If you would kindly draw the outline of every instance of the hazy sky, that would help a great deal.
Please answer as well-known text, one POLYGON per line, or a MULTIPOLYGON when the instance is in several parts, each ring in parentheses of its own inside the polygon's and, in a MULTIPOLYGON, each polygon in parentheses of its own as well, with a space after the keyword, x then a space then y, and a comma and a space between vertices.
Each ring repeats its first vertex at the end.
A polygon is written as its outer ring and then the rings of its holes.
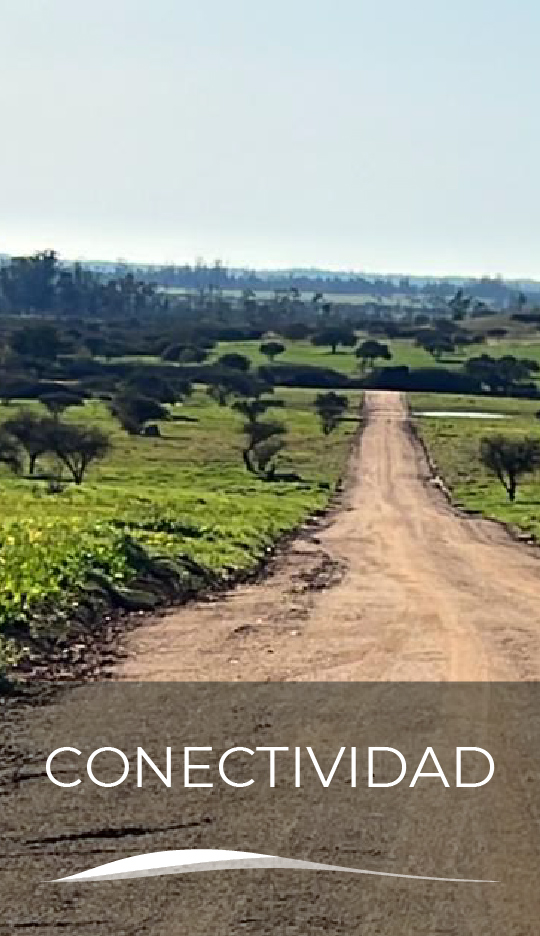
POLYGON ((175 0, 0 0, 0 253, 56 247, 66 256, 172 262, 202 258, 236 265, 325 267, 413 273, 484 273, 540 277, 540 2, 533 0, 175 0))

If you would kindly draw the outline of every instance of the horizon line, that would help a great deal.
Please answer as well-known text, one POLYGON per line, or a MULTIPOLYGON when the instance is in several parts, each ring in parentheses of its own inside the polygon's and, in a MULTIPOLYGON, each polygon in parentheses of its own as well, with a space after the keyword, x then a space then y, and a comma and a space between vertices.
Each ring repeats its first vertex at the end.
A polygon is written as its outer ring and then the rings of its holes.
POLYGON ((487 281, 508 284, 527 284, 540 286, 540 280, 532 276, 520 276, 491 273, 465 274, 461 273, 441 273, 381 272, 363 269, 326 267, 316 265, 262 266, 227 264, 218 259, 208 262, 199 257, 192 260, 138 260, 121 257, 114 259, 94 258, 86 256, 69 256, 51 246, 40 247, 27 251, 9 252, 0 251, 0 259, 12 260, 22 256, 30 256, 50 250, 54 251, 61 261, 70 265, 78 263, 84 266, 141 267, 161 269, 171 267, 176 268, 189 267, 194 270, 198 266, 207 271, 219 265, 223 271, 235 274, 247 274, 275 276, 286 275, 325 277, 358 278, 377 280, 393 280, 397 279, 422 280, 429 282, 478 282, 487 281))

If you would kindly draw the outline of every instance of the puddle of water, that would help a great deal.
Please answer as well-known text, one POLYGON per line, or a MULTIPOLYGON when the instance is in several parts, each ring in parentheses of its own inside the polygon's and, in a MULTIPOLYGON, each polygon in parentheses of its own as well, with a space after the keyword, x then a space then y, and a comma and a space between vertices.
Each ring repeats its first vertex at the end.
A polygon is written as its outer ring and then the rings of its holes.
POLYGON ((415 413, 415 415, 425 417, 467 418, 484 419, 504 419, 508 418, 508 415, 494 412, 470 411, 447 411, 439 410, 437 411, 422 411, 415 413))

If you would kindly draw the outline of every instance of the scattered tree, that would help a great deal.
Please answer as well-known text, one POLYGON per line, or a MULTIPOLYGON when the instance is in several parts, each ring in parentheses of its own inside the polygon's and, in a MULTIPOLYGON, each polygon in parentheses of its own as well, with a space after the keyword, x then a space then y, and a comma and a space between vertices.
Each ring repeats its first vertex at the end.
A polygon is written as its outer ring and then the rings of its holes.
POLYGON ((243 398, 247 399, 257 398, 266 392, 272 392, 272 387, 268 381, 254 375, 239 371, 230 370, 218 373, 216 377, 208 386, 207 394, 221 406, 226 406, 231 399, 243 398))
POLYGON ((82 405, 84 401, 79 395, 66 391, 57 391, 59 392, 43 394, 39 399, 53 417, 58 418, 64 411, 70 407, 82 405))
POLYGON ((336 325, 327 327, 316 333, 311 340, 315 346, 330 347, 333 355, 337 352, 338 346, 353 347, 357 344, 357 337, 353 329, 347 326, 336 325))
POLYGON ((517 358, 509 354, 499 358, 494 358, 486 354, 468 359, 464 366, 465 373, 479 380, 484 388, 495 394, 506 394, 520 385, 525 381, 530 381, 540 370, 539 363, 531 359, 517 358))
POLYGON ((354 353, 361 363, 363 371, 367 366, 373 369, 376 359, 391 360, 392 355, 387 345, 374 339, 368 339, 358 346, 354 353))
POLYGON ((140 435, 146 423, 151 421, 168 419, 169 414, 166 408, 156 400, 137 394, 124 391, 116 395, 111 404, 111 412, 118 420, 123 429, 131 435, 140 435))
POLYGON ((540 439, 532 437, 517 438, 500 435, 487 436, 481 440, 480 455, 482 461, 486 468, 496 476, 505 489, 511 503, 515 500, 518 484, 523 476, 536 472, 540 467, 540 439))
POLYGON ((26 453, 28 458, 28 471, 30 476, 34 475, 37 462, 40 457, 51 451, 51 431, 54 427, 56 421, 49 416, 42 416, 27 410, 21 410, 13 415, 3 424, 1 431, 13 438, 26 453))
POLYGON ((242 455, 245 466, 252 473, 264 477, 267 481, 275 474, 275 459, 284 446, 283 436, 287 433, 283 424, 275 420, 266 420, 262 418, 270 408, 276 408, 284 405, 282 400, 276 399, 272 396, 273 388, 268 386, 264 381, 258 379, 251 389, 251 395, 238 398, 234 403, 234 408, 246 418, 243 427, 243 431, 245 442, 242 455))
MULTIPOLYGON (((274 435, 266 440, 259 443, 252 448, 251 458, 255 465, 258 473, 262 475, 267 480, 272 480, 275 476, 277 466, 276 459, 279 454, 285 447, 285 439, 278 437, 286 432, 284 427, 276 423, 274 427, 280 426, 279 430, 274 430, 274 435)), ((268 427, 268 423, 263 424, 268 427)))
POLYGON ((472 297, 465 295, 464 290, 460 288, 448 302, 448 306, 453 317, 457 321, 464 319, 470 310, 472 302, 472 297))
POLYGON ((275 470, 274 458, 284 446, 282 437, 286 432, 285 426, 281 423, 273 420, 263 421, 254 418, 247 420, 243 427, 243 431, 245 439, 245 445, 243 451, 243 459, 247 469, 254 474, 263 474, 267 480, 270 476, 269 471, 271 466, 275 470))
POLYGON ((286 349, 284 344, 278 341, 268 341, 262 343, 259 348, 260 352, 273 362, 277 356, 283 354, 286 349))
POLYGON ((147 374, 141 373, 131 375, 125 382, 123 389, 129 394, 140 395, 163 404, 173 404, 189 396, 192 389, 189 381, 169 380, 154 374, 147 374))
POLYGON ((324 434, 328 435, 336 429, 348 408, 349 404, 347 396, 332 391, 325 393, 319 393, 316 398, 314 405, 321 422, 321 427, 324 434))
POLYGON ((424 331, 419 334, 416 339, 416 344, 424 349, 436 359, 440 360, 444 354, 448 354, 454 352, 455 346, 451 336, 434 329, 424 331))
POLYGON ((272 396, 266 397, 261 395, 238 398, 234 403, 234 408, 244 415, 251 422, 256 422, 271 408, 282 408, 284 404, 283 400, 277 399, 272 396))
POLYGON ((62 423, 57 421, 50 435, 51 449, 56 456, 69 471, 74 481, 78 485, 82 483, 85 473, 92 462, 103 459, 109 452, 111 448, 110 438, 99 428, 62 423))

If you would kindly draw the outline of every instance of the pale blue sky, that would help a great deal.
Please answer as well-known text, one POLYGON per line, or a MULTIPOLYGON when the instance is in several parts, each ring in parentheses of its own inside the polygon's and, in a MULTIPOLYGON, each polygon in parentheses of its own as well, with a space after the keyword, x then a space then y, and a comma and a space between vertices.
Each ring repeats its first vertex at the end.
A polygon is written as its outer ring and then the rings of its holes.
POLYGON ((171 262, 203 258, 239 265, 353 268, 385 272, 493 274, 540 277, 540 129, 538 111, 540 84, 540 2, 529 0, 193 0, 0 0, 0 253, 56 246, 67 256, 171 262))

